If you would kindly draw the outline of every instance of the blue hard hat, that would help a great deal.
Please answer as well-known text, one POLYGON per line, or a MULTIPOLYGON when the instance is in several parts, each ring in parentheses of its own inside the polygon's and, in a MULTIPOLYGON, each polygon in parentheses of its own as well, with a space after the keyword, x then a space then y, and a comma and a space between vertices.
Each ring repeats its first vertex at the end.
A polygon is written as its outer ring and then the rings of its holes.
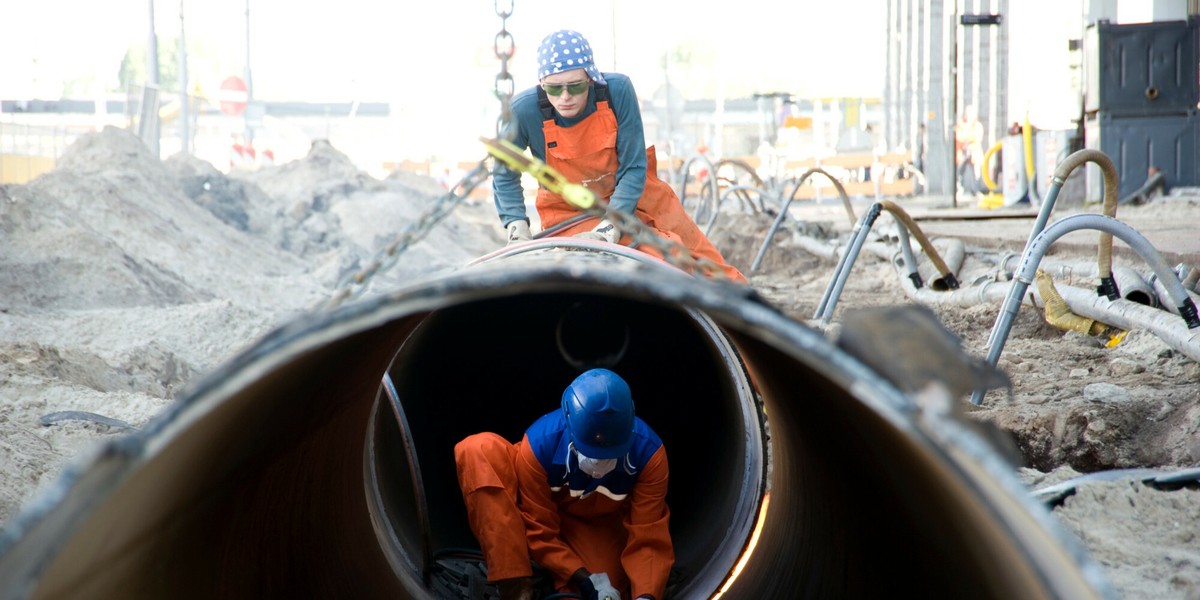
POLYGON ((633 441, 634 407, 629 386, 620 376, 610 370, 598 368, 586 371, 575 379, 563 393, 562 406, 573 445, 578 452, 589 458, 600 459, 620 458, 627 453, 633 441))

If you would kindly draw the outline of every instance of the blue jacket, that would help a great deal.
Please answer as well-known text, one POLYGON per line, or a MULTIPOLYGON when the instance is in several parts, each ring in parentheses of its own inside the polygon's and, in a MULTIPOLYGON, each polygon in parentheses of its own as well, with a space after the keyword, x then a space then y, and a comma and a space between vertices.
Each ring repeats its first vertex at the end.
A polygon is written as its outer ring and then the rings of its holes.
POLYGON ((576 452, 569 452, 570 438, 565 417, 562 410, 555 410, 541 417, 527 429, 526 434, 532 451, 547 475, 547 482, 554 493, 566 488, 572 497, 582 498, 596 492, 618 501, 624 500, 632 490, 642 470, 662 445, 661 439, 642 419, 635 417, 633 445, 614 470, 597 480, 579 469, 576 452))

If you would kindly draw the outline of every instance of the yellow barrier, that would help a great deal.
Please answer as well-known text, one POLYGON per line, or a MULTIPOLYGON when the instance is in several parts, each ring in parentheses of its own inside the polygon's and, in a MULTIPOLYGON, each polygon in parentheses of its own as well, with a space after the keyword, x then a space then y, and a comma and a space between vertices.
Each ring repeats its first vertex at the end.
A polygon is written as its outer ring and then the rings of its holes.
POLYGON ((23 184, 55 168, 55 159, 49 157, 5 154, 0 154, 0 184, 23 184))
POLYGON ((989 167, 992 156, 1003 148, 1003 142, 998 142, 991 147, 984 155, 981 168, 983 179, 989 191, 987 194, 981 196, 979 200, 979 208, 988 209, 994 209, 1003 207, 1004 203, 1004 199, 1003 194, 997 192, 998 186, 991 176, 989 167))

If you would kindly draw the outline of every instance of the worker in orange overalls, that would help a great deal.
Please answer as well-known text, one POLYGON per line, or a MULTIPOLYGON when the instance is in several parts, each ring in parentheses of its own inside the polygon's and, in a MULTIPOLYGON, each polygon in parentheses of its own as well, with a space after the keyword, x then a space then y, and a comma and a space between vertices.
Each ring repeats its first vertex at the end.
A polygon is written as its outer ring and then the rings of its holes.
MULTIPOLYGON (((590 45, 580 33, 562 29, 547 36, 538 49, 539 85, 517 94, 512 101, 511 141, 572 181, 585 185, 614 209, 633 214, 661 235, 687 247, 695 257, 711 260, 733 281, 746 283, 744 275, 726 261, 686 213, 671 187, 658 178, 654 147, 647 148, 637 97, 629 77, 614 73, 602 74, 595 66, 590 45)), ((510 244, 531 239, 519 173, 497 164, 493 179, 495 203, 510 244)), ((535 203, 544 230, 581 214, 558 194, 540 188, 535 203)), ((575 224, 558 233, 620 244, 619 233, 608 219, 591 218, 575 224)), ((638 248, 661 258, 655 249, 638 248)))
POLYGON ((474 434, 455 445, 458 478, 472 530, 483 551, 490 582, 496 583, 502 600, 532 600, 531 558, 552 575, 557 590, 578 593, 585 600, 662 599, 675 555, 668 528, 669 510, 665 500, 669 473, 665 447, 656 433, 636 415, 629 385, 613 371, 596 368, 582 373, 564 391, 561 407, 541 417, 528 428, 520 442, 514 445, 495 433, 474 434))

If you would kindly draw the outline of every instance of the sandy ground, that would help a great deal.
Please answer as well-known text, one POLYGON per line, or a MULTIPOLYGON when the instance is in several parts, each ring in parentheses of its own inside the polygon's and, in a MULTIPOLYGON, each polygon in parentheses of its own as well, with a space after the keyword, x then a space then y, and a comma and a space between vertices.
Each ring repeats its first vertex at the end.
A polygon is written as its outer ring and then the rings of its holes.
MULTIPOLYGON (((5 521, 93 444, 144 424, 168 404, 178 389, 292 317, 328 299, 347 275, 360 269, 443 191, 429 179, 403 173, 380 181, 361 173, 338 150, 318 141, 305 159, 252 173, 225 176, 206 163, 185 158, 157 161, 127 132, 109 128, 72 145, 56 170, 26 185, 0 186, 0 523, 5 521), (108 423, 76 418, 62 411, 81 411, 109 418, 108 423)), ((1018 314, 999 366, 1013 378, 1012 392, 992 392, 971 416, 993 422, 1010 432, 1025 460, 1019 476, 1034 489, 1089 472, 1138 467, 1176 470, 1200 465, 1200 366, 1153 335, 1136 329, 1112 349, 1100 337, 1064 332, 1045 323, 1037 309, 1026 306, 1018 314)), ((1054 507, 1054 513, 1083 543, 1125 598, 1200 598, 1200 486, 1152 486, 1127 478, 1085 485, 1054 507)), ((802 241, 845 236, 851 227, 841 206, 816 206, 804 221, 783 228, 750 282, 765 297, 800 321, 811 318, 835 267, 835 258, 814 251, 802 241)), ((373 281, 381 290, 417 274, 454 269, 502 244, 492 205, 486 202, 466 202, 373 281)), ((879 253, 864 252, 853 268, 833 321, 846 308, 911 302, 891 261, 879 253)), ((771 218, 746 212, 722 217, 711 237, 726 256, 747 273, 771 218)), ((934 308, 971 354, 981 357, 1000 304, 934 308)), ((1144 218, 1200 220, 1200 200, 1167 197, 1130 210, 1144 218)), ((995 275, 996 262, 987 249, 969 248, 959 278, 964 282, 995 275)), ((884 218, 871 242, 895 246, 884 218)), ((1053 255, 1056 261, 1092 261, 1090 256, 1053 255)), ((1095 285, 1081 276, 1063 285, 1095 285)))

